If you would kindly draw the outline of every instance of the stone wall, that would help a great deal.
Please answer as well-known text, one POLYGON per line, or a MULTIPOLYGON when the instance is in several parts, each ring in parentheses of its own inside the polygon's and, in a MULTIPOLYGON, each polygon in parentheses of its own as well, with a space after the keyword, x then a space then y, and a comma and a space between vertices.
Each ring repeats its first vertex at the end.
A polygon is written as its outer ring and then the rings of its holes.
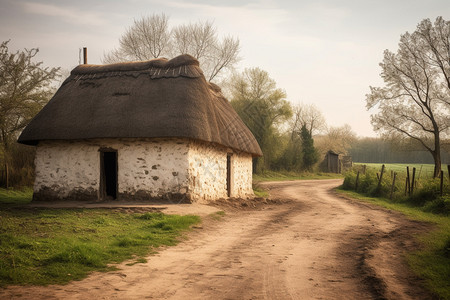
POLYGON ((100 149, 117 150, 118 168, 118 198, 124 200, 128 199, 139 200, 155 199, 176 202, 205 202, 216 199, 227 197, 227 153, 232 153, 231 159, 232 182, 231 189, 231 197, 248 197, 253 195, 251 184, 252 180, 252 156, 244 153, 233 153, 231 149, 212 144, 183 139, 97 139, 93 140, 67 141, 44 141, 39 143, 36 154, 36 176, 34 188, 34 200, 68 199, 73 200, 93 200, 100 199, 100 149))
POLYGON ((202 202, 228 197, 227 188, 227 154, 231 154, 231 197, 242 197, 244 198, 253 196, 252 181, 252 155, 245 153, 237 153, 227 148, 212 144, 192 141, 189 148, 189 157, 190 189, 192 197, 197 201, 202 202))
POLYGON ((88 143, 60 142, 53 141, 51 142, 40 142, 36 150, 35 164, 36 172, 34 187, 34 200, 50 200, 64 198, 81 199, 93 197, 97 197, 98 188, 100 176, 100 165, 98 147, 94 147, 88 143))
POLYGON ((227 197, 227 184, 226 180, 227 172, 227 155, 226 148, 210 144, 192 141, 189 148, 189 174, 190 172, 189 188, 192 198, 199 202, 206 202, 210 200, 227 197))
POLYGON ((117 150, 118 156, 118 191, 120 199, 132 198, 138 200, 153 198, 161 198, 170 195, 177 197, 181 194, 186 194, 188 187, 188 141, 180 139, 173 140, 155 139, 99 139, 72 142, 64 141, 50 141, 40 142, 38 146, 35 160, 36 168, 36 176, 34 188, 35 193, 34 200, 43 200, 55 198, 61 198, 77 200, 89 199, 91 200, 99 198, 100 180, 100 149, 105 148, 117 150))
POLYGON ((238 197, 245 198, 254 196, 252 186, 252 155, 245 153, 234 153, 231 158, 232 166, 232 182, 231 197, 238 197))

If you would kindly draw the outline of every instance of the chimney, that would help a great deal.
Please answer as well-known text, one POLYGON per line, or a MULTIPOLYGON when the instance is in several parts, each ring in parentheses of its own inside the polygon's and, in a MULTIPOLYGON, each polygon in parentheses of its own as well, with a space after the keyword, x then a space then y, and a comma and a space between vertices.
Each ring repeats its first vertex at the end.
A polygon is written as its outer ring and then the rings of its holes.
POLYGON ((83 47, 83 60, 84 64, 87 64, 87 47, 83 47))

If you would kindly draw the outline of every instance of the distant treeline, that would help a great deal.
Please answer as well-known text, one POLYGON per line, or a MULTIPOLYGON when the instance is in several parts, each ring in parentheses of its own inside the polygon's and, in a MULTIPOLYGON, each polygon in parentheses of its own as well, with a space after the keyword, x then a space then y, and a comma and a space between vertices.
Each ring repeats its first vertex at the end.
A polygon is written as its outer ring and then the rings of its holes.
MULTIPOLYGON (((391 142, 376 138, 362 138, 354 141, 349 151, 349 155, 351 155, 353 162, 374 163, 409 163, 430 164, 434 164, 433 158, 429 152, 421 149, 418 145, 411 145, 407 146, 403 145, 397 145, 391 142)), ((450 151, 441 148, 441 159, 443 164, 450 164, 450 151)))

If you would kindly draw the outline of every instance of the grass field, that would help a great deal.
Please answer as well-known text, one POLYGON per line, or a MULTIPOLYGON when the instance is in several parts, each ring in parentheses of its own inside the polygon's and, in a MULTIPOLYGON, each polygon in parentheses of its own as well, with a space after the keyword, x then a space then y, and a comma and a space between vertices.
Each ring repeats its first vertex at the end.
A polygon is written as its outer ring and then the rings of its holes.
POLYGON ((175 245, 178 241, 182 232, 187 230, 194 224, 201 222, 199 217, 190 215, 186 216, 166 215, 159 213, 140 213, 126 212, 114 209, 42 209, 30 208, 21 204, 31 201, 31 191, 12 191, 0 190, 0 196, 2 200, 0 204, 0 286, 5 286, 11 284, 21 284, 43 285, 55 283, 61 284, 84 278, 92 271, 107 271, 112 269, 109 264, 131 259, 135 262, 145 262, 144 257, 162 245, 175 245))
MULTIPOLYGON (((406 169, 408 165, 412 175, 413 168, 416 168, 416 176, 417 180, 429 178, 432 178, 434 173, 434 164, 394 164, 384 164, 387 172, 393 171, 399 174, 406 174, 406 169)), ((355 166, 361 165, 365 165, 370 168, 373 168, 379 171, 382 167, 383 163, 354 163, 355 166)), ((447 170, 447 165, 442 165, 442 169, 446 174, 447 170)))

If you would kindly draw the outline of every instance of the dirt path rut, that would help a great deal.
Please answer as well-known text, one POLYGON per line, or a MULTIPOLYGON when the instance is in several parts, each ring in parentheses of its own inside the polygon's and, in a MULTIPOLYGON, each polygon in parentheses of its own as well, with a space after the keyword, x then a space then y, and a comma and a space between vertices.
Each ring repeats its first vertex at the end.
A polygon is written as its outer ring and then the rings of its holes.
POLYGON ((416 247, 411 237, 415 233, 429 228, 424 224, 407 220, 400 215, 338 196, 331 190, 340 184, 341 180, 323 180, 319 181, 298 181, 266 183, 273 197, 289 201, 276 205, 269 205, 257 210, 229 210, 221 221, 206 221, 201 229, 194 231, 187 240, 174 247, 168 248, 149 258, 147 263, 132 266, 120 265, 120 271, 105 273, 95 273, 84 280, 61 286, 35 287, 11 287, 0 292, 1 298, 58 299, 371 299, 432 299, 427 293, 420 288, 420 281, 409 272, 404 263, 402 256, 405 249, 416 247))

